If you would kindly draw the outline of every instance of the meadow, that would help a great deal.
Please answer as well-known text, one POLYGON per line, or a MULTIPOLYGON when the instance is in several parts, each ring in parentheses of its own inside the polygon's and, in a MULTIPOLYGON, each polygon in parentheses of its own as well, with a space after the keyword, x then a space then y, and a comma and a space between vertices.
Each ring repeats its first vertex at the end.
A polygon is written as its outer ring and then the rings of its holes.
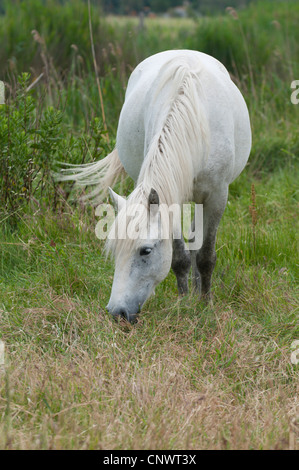
MULTIPOLYGON (((94 6, 91 11, 91 30, 87 5, 78 0, 61 5, 54 1, 29 0, 25 2, 7 2, 5 14, 0 17, 0 78, 6 84, 6 105, 0 105, 0 337, 5 346, 5 363, 0 365, 0 449, 299 449, 298 367, 294 341, 299 340, 298 315, 298 128, 299 106, 291 103, 291 82, 299 78, 299 5, 295 2, 256 2, 243 11, 229 10, 223 15, 182 20, 160 18, 146 19, 142 28, 138 19, 106 17, 94 6), (102 243, 95 237, 94 230, 97 221, 92 208, 74 201, 72 185, 59 185, 52 176, 60 161, 79 163, 103 158, 114 146, 118 116, 123 102, 127 79, 138 62, 156 52, 171 48, 198 49, 213 55, 225 64, 247 101, 253 132, 253 147, 247 167, 230 188, 229 201, 220 226, 217 241, 217 263, 213 278, 213 306, 205 306, 193 295, 178 299, 175 275, 171 272, 144 307, 136 325, 118 324, 106 313, 113 277, 113 259, 106 260, 102 243), (91 46, 94 42, 94 63, 91 46)), ((132 181, 125 179, 116 185, 116 190, 125 196, 132 190, 132 181)))

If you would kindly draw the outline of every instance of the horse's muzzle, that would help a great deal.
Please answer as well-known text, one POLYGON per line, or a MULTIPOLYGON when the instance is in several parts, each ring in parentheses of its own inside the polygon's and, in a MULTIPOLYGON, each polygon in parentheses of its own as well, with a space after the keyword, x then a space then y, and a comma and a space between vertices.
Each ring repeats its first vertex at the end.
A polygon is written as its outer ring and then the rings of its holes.
POLYGON ((118 307, 110 308, 108 303, 106 308, 116 321, 123 319, 127 321, 132 324, 137 322, 137 316, 138 312, 134 313, 130 312, 127 308, 123 307, 118 307))

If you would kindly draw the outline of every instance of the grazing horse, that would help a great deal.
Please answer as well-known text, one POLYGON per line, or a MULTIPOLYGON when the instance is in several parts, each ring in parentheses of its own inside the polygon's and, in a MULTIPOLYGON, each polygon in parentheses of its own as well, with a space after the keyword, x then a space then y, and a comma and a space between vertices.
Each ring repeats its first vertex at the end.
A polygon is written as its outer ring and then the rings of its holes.
POLYGON ((115 272, 111 294, 107 309, 116 318, 123 317, 130 322, 134 322, 141 307, 154 290, 155 286, 163 280, 172 267, 177 279, 179 294, 184 295, 188 290, 188 274, 192 265, 193 286, 204 298, 209 299, 212 275, 216 261, 215 243, 218 226, 227 202, 229 184, 235 180, 246 165, 251 147, 251 132, 248 111, 242 95, 230 78, 228 71, 218 60, 201 52, 188 50, 172 50, 156 54, 142 61, 131 74, 119 120, 115 149, 105 158, 97 162, 80 166, 70 165, 64 172, 61 180, 74 180, 83 185, 95 185, 90 197, 100 201, 104 191, 114 184, 124 170, 135 181, 135 189, 126 200, 109 189, 112 200, 118 212, 112 228, 118 235, 108 241, 108 248, 115 255, 115 272), (167 214, 158 208, 175 204, 180 206, 190 201, 203 205, 203 228, 193 223, 193 233, 202 230, 203 243, 198 250, 187 250, 181 232, 181 217, 175 217, 172 226, 166 223, 167 214), (129 228, 128 210, 137 204, 145 209, 137 217, 138 237, 118 236, 129 228), (150 224, 147 215, 153 205, 156 209, 151 212, 150 224))

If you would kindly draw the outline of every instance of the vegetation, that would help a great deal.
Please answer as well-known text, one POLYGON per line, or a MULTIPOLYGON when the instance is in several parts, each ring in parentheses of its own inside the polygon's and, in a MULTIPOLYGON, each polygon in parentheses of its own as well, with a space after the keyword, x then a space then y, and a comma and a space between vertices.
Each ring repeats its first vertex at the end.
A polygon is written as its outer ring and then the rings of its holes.
MULTIPOLYGON (((281 449, 298 448, 299 428, 297 399, 298 389, 298 365, 291 363, 292 343, 299 339, 298 310, 297 208, 298 204, 298 107, 290 103, 291 82, 299 77, 297 57, 299 53, 299 7, 297 2, 277 2, 274 12, 271 1, 256 2, 241 12, 231 9, 222 15, 191 20, 146 19, 143 26, 138 19, 105 18, 95 4, 91 9, 92 30, 100 89, 97 84, 91 50, 88 10, 86 3, 79 1, 65 2, 29 0, 25 2, 6 2, 4 17, 0 17, 0 78, 6 82, 6 105, 0 105, 0 339, 5 343, 5 365, 0 365, 0 447, 14 449, 281 449), (113 261, 105 259, 102 243, 93 235, 96 219, 92 210, 74 202, 72 186, 56 184, 52 176, 60 161, 81 163, 102 158, 113 148, 118 117, 128 76, 136 64, 148 55, 169 48, 200 49, 215 56, 225 64, 245 97, 250 111, 254 141, 249 164, 230 189, 230 195, 217 240, 218 259, 213 282, 214 307, 206 307, 191 296, 178 300, 175 276, 171 273, 144 307, 137 326, 114 323, 105 311, 113 279, 113 261), (103 95, 104 109, 101 108, 99 92, 103 95)), ((124 195, 132 189, 132 181, 124 180, 116 187, 124 195)))
MULTIPOLYGON (((185 2, 181 0, 91 0, 91 3, 101 8, 105 13, 121 15, 126 14, 136 15, 138 13, 143 12, 147 14, 152 13, 161 13, 172 12, 175 7, 184 6, 185 2)), ((187 2, 188 6, 187 11, 189 14, 200 13, 210 13, 224 11, 227 6, 227 0, 194 0, 187 2)), ((243 7, 251 1, 256 1, 254 0, 230 0, 229 5, 233 7, 243 7)), ((8 2, 5 0, 0 0, 0 13, 4 13, 8 2)), ((63 4, 65 0, 57 0, 57 3, 63 4)), ((86 3, 88 0, 82 0, 86 3)))

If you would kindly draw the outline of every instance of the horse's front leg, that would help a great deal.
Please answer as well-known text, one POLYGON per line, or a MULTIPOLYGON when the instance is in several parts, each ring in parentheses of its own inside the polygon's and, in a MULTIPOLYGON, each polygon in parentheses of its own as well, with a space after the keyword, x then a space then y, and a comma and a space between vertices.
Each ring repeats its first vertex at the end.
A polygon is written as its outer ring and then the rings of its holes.
MULTIPOLYGON (((192 274, 192 293, 195 294, 200 293, 201 287, 201 283, 200 274, 197 265, 196 258, 198 250, 190 248, 189 247, 190 251, 191 264, 192 274)), ((196 234, 195 233, 195 218, 194 218, 191 225, 191 230, 192 234, 196 234)), ((194 235, 189 240, 189 244, 190 244, 194 243, 195 239, 194 235)), ((201 227, 196 227, 197 231, 201 229, 201 227)))
POLYGON ((173 239, 173 252, 172 263, 171 267, 175 274, 176 275, 179 294, 181 296, 185 296, 188 292, 188 277, 191 265, 191 261, 189 251, 185 249, 185 244, 183 238, 179 239, 173 239))
MULTIPOLYGON (((201 248, 196 252, 192 252, 193 285, 200 294, 203 300, 210 301, 211 297, 211 286, 212 276, 216 263, 216 253, 215 246, 218 227, 227 202, 228 187, 223 187, 218 192, 211 193, 205 202, 203 208, 203 243, 201 248)), ((198 228, 194 227, 196 231, 198 228)))
POLYGON ((201 282, 200 273, 198 269, 197 264, 196 258, 197 256, 198 250, 190 250, 191 263, 192 271, 192 293, 196 294, 200 294, 201 288, 201 282))

